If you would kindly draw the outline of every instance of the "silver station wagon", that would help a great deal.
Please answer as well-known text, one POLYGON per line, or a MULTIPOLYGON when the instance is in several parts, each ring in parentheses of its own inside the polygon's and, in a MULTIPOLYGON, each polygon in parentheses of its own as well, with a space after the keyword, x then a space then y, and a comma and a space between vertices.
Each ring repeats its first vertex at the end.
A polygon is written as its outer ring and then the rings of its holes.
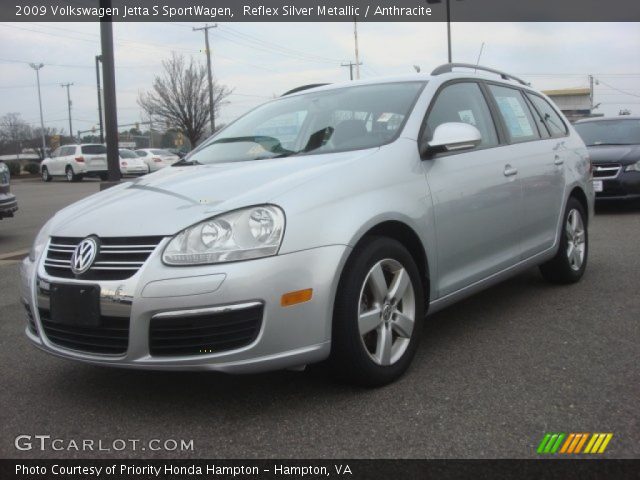
POLYGON ((22 297, 27 316, 26 336, 38 347, 57 356, 95 364, 141 369, 208 370, 238 373, 293 368, 324 361, 344 380, 374 387, 395 380, 407 369, 417 349, 425 315, 536 265, 552 283, 577 283, 586 269, 588 250, 587 228, 594 202, 590 161, 584 143, 549 99, 512 75, 482 67, 447 63, 430 74, 302 88, 260 106, 217 133, 172 167, 88 197, 60 211, 43 227, 22 267, 22 297))

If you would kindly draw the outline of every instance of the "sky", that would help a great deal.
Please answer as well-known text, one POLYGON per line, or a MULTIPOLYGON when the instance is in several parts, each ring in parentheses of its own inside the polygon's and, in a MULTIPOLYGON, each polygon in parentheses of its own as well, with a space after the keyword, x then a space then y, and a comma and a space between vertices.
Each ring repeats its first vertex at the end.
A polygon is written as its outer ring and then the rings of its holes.
MULTIPOLYGON (((484 42, 480 63, 522 77, 538 89, 587 87, 589 73, 596 79, 594 103, 600 104, 597 112, 615 116, 623 107, 640 116, 640 23, 452 23, 453 61, 475 63, 484 42)), ((349 69, 339 65, 354 60, 353 23, 222 23, 210 31, 214 77, 234 91, 223 108, 219 122, 228 123, 250 109, 296 86, 312 83, 334 83, 349 80, 349 69)), ((45 125, 68 131, 66 91, 59 84, 73 82, 71 89, 73 127, 75 131, 91 129, 98 121, 95 66, 95 56, 100 51, 98 23, 0 23, 0 115, 17 111, 27 123, 40 126, 35 72, 28 66, 29 62, 44 63, 40 77, 45 125)), ((161 62, 174 52, 192 57, 198 62, 206 63, 203 32, 191 30, 201 24, 172 23, 114 23, 114 30, 118 119, 120 125, 146 120, 136 101, 139 94, 151 88, 154 77, 161 72, 161 62)), ((358 23, 358 32, 362 79, 412 73, 416 64, 425 74, 447 60, 446 23, 358 23)))

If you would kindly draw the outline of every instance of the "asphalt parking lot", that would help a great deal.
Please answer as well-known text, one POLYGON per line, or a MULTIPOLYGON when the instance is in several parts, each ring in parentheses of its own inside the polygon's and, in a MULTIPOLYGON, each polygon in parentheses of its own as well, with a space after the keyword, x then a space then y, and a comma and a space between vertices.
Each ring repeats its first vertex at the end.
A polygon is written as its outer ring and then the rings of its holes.
MULTIPOLYGON (((606 458, 636 458, 640 456, 640 367, 640 206, 614 206, 600 209, 592 225, 589 266, 581 284, 563 287, 550 286, 533 270, 434 315, 423 332, 422 343, 409 373, 398 382, 380 389, 367 390, 334 383, 320 372, 283 372, 246 376, 205 373, 142 372, 90 366, 50 357, 29 345, 23 331, 25 323, 18 299, 18 267, 14 261, 0 262, 0 364, 2 369, 0 458, 78 457, 113 457, 302 458, 531 458, 545 432, 613 432, 606 458), (15 436, 44 434, 68 440, 161 439, 193 439, 193 452, 137 452, 16 451, 15 436)), ((12 185, 21 207, 15 218, 0 221, 0 255, 28 248, 38 228, 56 209, 98 190, 96 182, 74 184, 19 181, 12 185)))

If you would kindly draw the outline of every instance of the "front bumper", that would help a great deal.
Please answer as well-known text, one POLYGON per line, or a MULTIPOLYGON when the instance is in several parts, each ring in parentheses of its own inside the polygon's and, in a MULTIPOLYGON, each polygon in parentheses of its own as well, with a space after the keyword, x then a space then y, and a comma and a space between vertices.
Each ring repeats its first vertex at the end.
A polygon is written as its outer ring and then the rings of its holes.
POLYGON ((133 368, 169 370, 213 370, 226 372, 245 373, 294 367, 324 360, 329 354, 333 305, 338 279, 348 252, 347 246, 328 246, 255 260, 216 265, 187 267, 169 267, 161 263, 161 253, 168 240, 164 240, 134 277, 119 281, 82 281, 52 278, 44 270, 42 257, 37 264, 24 259, 21 270, 23 303, 32 311, 33 327, 27 327, 26 334, 35 345, 49 353, 62 357, 95 364, 133 368), (87 284, 100 286, 100 308, 103 315, 129 318, 128 346, 124 354, 114 355, 92 353, 66 348, 52 342, 45 333, 39 309, 47 309, 49 300, 39 287, 41 281, 53 284, 87 284), (196 309, 224 308, 257 303, 264 305, 260 330, 253 342, 240 348, 214 353, 168 356, 152 355, 150 345, 150 325, 153 317, 183 313, 196 309), (285 308, 279 304, 284 293, 313 287, 313 298, 307 302, 285 308))
MULTIPOLYGON (((617 200, 631 200, 640 198, 640 172, 631 171, 627 172, 623 170, 614 178, 608 178, 602 179, 603 185, 603 192, 596 192, 596 201, 617 200)), ((597 177, 593 180, 599 180, 597 177)))
POLYGON ((17 200, 16 200, 15 196, 9 193, 0 193, 0 219, 7 217, 13 217, 14 213, 18 210, 17 200))

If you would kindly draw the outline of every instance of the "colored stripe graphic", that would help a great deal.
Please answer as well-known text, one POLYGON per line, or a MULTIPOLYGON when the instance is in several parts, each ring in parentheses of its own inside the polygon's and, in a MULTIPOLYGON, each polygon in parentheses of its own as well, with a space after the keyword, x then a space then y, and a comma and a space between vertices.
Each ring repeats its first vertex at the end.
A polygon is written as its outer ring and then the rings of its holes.
POLYGON ((581 454, 602 454, 606 449, 613 436, 613 433, 567 433, 546 433, 538 446, 537 451, 538 454, 581 454))

